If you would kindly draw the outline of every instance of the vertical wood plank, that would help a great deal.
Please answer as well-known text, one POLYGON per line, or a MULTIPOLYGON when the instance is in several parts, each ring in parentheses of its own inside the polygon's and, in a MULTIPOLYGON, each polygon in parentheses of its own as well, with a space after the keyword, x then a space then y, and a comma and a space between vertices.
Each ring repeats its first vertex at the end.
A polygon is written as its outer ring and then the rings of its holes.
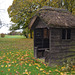
POLYGON ((38 48, 36 47, 34 47, 34 57, 37 58, 38 56, 37 57, 37 52, 38 48))

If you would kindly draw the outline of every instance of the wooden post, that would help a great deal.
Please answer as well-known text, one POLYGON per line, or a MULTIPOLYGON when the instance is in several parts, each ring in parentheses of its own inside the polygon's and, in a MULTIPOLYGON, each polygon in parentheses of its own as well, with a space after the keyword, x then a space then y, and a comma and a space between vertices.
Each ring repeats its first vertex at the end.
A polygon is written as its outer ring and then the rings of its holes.
POLYGON ((49 28, 49 66, 51 65, 51 61, 50 63, 51 59, 51 28, 49 28))
POLYGON ((37 58, 37 53, 38 47, 34 47, 34 57, 37 58))
POLYGON ((49 49, 45 49, 45 62, 49 62, 49 49))

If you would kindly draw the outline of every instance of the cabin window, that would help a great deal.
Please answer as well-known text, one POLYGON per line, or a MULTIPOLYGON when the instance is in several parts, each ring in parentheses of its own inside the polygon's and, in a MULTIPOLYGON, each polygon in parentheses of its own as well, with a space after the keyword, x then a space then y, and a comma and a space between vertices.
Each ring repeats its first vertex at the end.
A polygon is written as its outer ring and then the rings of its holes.
POLYGON ((71 29, 67 29, 67 39, 71 39, 71 29))
POLYGON ((47 38, 47 29, 44 29, 44 38, 47 38))
POLYGON ((62 29, 62 39, 71 39, 71 29, 62 29))
POLYGON ((37 29, 35 30, 36 34, 37 39, 38 38, 42 38, 43 34, 43 30, 41 29, 37 29))
POLYGON ((48 38, 48 33, 47 29, 44 29, 44 38, 48 38))
POLYGON ((62 39, 66 39, 66 29, 62 29, 62 39))

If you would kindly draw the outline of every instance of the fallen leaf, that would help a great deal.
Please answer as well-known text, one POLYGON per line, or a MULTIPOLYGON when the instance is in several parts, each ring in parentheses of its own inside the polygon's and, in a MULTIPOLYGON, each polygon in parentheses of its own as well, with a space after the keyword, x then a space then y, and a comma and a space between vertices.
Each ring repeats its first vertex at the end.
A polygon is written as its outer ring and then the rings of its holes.
POLYGON ((8 69, 8 73, 10 70, 11 69, 8 69))
POLYGON ((0 71, 3 72, 5 71, 0 71))
POLYGON ((40 68, 40 72, 41 71, 44 69, 40 68))
POLYGON ((1 65, 1 67, 4 67, 4 65, 1 65))
POLYGON ((35 68, 40 69, 38 67, 35 68))
POLYGON ((4 66, 7 67, 7 66, 8 65, 4 66))
POLYGON ((28 65, 31 66, 31 64, 28 65))

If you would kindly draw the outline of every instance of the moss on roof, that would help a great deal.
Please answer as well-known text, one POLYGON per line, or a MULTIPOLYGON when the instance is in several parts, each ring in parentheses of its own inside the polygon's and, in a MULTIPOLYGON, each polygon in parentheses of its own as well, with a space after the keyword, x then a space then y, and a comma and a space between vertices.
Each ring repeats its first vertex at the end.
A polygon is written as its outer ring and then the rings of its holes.
MULTIPOLYGON (((41 20, 45 22, 48 27, 68 27, 75 28, 75 16, 73 15, 68 11, 64 9, 56 8, 46 7, 41 8, 38 12, 37 12, 35 16, 38 16, 41 20)), ((31 18, 34 19, 34 18, 35 17, 31 18)), ((35 18, 35 20, 36 20, 36 19, 35 18)), ((32 20, 31 19, 31 21, 32 21, 32 20)), ((31 26, 32 26, 32 25, 31 24, 31 26)))

